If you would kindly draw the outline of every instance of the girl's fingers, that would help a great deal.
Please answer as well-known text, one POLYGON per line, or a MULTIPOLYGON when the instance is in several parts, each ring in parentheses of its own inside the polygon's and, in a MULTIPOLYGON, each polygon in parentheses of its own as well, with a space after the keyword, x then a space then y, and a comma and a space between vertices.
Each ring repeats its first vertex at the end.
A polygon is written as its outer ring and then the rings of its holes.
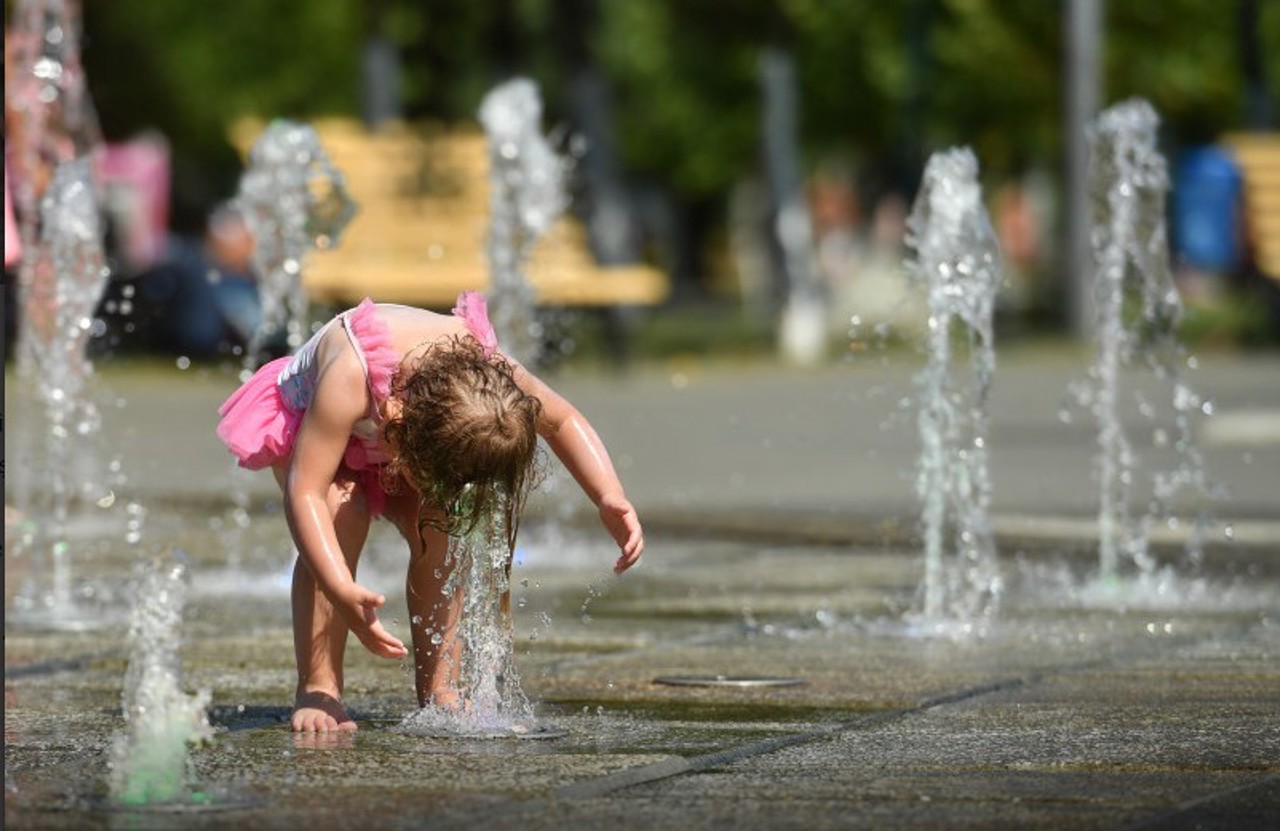
MULTIPOLYGON (((364 618, 370 640, 360 639, 373 652, 386 658, 397 659, 407 655, 408 651, 403 642, 387 631, 379 621, 372 605, 364 605, 364 618)), ((378 605, 386 600, 382 597, 377 595, 378 605)))

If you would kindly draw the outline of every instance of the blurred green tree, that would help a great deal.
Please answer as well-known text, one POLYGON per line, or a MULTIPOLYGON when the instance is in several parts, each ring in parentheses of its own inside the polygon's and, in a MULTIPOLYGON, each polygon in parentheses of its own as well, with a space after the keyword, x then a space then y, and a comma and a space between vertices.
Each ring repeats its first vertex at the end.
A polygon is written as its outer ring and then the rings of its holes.
POLYGON ((83 3, 84 33, 81 58, 105 137, 120 140, 146 128, 160 131, 170 141, 173 164, 175 231, 194 231, 202 227, 209 205, 234 193, 240 161, 228 142, 228 126, 241 115, 301 118, 324 114, 353 112, 358 103, 358 55, 361 33, 358 3, 316 3, 305 0, 221 0, 217 3, 159 2, 152 0, 88 0, 83 3))
MULTIPOLYGON (((622 167, 686 202, 716 208, 734 183, 755 172, 760 160, 758 56, 765 45, 781 45, 792 53, 799 69, 802 137, 808 164, 835 154, 877 171, 891 185, 909 190, 928 152, 955 144, 970 144, 992 176, 1037 163, 1056 173, 1061 150, 1063 0, 580 0, 223 0, 217 3, 144 0, 85 0, 84 63, 106 134, 116 138, 149 126, 166 133, 175 147, 175 170, 197 200, 212 193, 237 161, 227 145, 226 126, 239 115, 302 117, 360 112, 362 43, 372 29, 383 33, 401 51, 403 112, 408 118, 471 119, 483 93, 506 75, 526 73, 541 83, 551 123, 571 116, 567 86, 574 70, 563 54, 565 16, 595 3, 587 51, 615 94, 611 119, 622 167)), ((1247 105, 1240 9, 1243 2, 1256 6, 1256 52, 1264 57, 1261 76, 1272 91, 1280 87, 1280 3, 1251 1, 1129 0, 1105 3, 1105 103, 1142 95, 1162 113, 1170 139, 1243 127, 1247 105)))

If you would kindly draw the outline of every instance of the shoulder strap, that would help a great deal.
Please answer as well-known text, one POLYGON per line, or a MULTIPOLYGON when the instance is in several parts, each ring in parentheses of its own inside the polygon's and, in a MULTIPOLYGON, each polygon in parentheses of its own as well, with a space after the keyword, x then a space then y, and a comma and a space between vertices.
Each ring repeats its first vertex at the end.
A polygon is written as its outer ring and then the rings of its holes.
POLYGON ((374 419, 381 422, 381 416, 379 410, 377 396, 373 388, 370 376, 368 363, 363 349, 351 326, 349 319, 349 312, 344 312, 340 317, 343 329, 361 366, 366 382, 366 386, 373 404, 374 419))

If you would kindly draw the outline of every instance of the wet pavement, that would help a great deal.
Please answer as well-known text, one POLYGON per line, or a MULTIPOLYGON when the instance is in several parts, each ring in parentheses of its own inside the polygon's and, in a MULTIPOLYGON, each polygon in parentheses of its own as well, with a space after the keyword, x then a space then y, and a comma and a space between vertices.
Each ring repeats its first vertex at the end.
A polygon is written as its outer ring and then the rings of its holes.
MULTIPOLYGON (((288 543, 268 477, 238 473, 212 437, 213 409, 235 382, 230 371, 107 366, 100 374, 105 456, 123 467, 107 505, 73 525, 73 572, 92 630, 66 633, 23 622, 22 592, 46 579, 39 556, 6 556, 6 825, 15 828, 879 828, 1265 828, 1280 798, 1280 356, 1204 358, 1191 381, 1217 409, 1200 431, 1210 475, 1226 487, 1199 567, 1181 558, 1187 524, 1160 528, 1158 552, 1170 568, 1153 577, 1094 584, 1092 423, 1072 411, 1066 385, 1082 376, 1077 354, 1032 352, 1002 356, 992 403, 993 511, 1007 591, 997 617, 976 632, 918 622, 910 613, 922 578, 913 489, 915 445, 910 355, 803 371, 684 362, 609 378, 584 372, 548 378, 586 412, 606 439, 650 532, 645 563, 619 580, 607 571, 613 557, 573 488, 556 477, 534 507, 514 571, 518 667, 541 722, 565 733, 551 740, 444 739, 407 735, 393 729, 415 707, 408 668, 348 647, 347 701, 362 728, 354 735, 295 737, 286 726, 294 677, 287 591, 288 543), (212 738, 190 752, 195 782, 210 801, 181 809, 121 810, 107 800, 109 748, 120 731, 133 563, 182 549, 193 577, 181 649, 183 687, 211 691, 212 738), (733 684, 745 676, 790 682, 773 686, 733 684), (140 512, 146 515, 139 541, 125 541, 140 512)), ((387 527, 372 536, 361 579, 387 593, 391 628, 405 637, 401 552, 387 527)), ((6 491, 12 498, 22 425, 8 406, 6 491)), ((1134 416, 1134 436, 1157 428, 1134 416)))

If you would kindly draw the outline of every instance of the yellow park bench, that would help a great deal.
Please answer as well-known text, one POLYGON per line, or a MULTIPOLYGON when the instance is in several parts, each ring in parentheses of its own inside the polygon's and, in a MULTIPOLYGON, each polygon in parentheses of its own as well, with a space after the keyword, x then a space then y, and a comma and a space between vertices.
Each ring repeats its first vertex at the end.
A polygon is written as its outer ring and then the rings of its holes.
POLYGON ((1245 221, 1248 237, 1259 270, 1273 280, 1280 281, 1280 133, 1233 133, 1224 137, 1223 143, 1239 165, 1243 176, 1245 221))
MULTIPOLYGON (((478 126, 449 127, 396 122, 371 130, 356 120, 333 118, 309 122, 336 168, 341 172, 358 210, 336 247, 309 253, 302 280, 313 303, 334 306, 352 305, 367 295, 383 302, 401 302, 429 308, 448 308, 462 290, 488 290, 490 276, 484 248, 489 216, 487 139, 478 126)), ((539 305, 581 307, 652 306, 664 302, 671 288, 663 271, 643 264, 605 267, 596 263, 588 245, 586 230, 575 217, 562 216, 535 245, 525 271, 539 305)), ((242 120, 232 127, 231 139, 244 158, 266 125, 259 120, 242 120)))

